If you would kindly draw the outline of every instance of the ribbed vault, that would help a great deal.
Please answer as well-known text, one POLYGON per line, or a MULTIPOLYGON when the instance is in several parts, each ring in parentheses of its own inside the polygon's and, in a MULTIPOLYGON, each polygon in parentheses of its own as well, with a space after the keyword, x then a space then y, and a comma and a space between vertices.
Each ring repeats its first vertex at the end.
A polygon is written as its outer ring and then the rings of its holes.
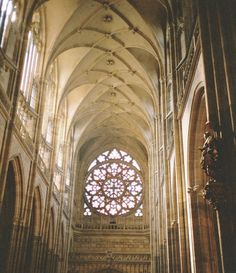
POLYGON ((61 105, 67 105, 68 113, 67 132, 73 129, 75 138, 75 147, 78 152, 84 144, 88 148, 87 143, 95 142, 94 148, 115 143, 126 143, 126 147, 132 143, 133 149, 147 149, 152 140, 153 120, 156 114, 156 99, 159 82, 158 80, 162 73, 163 47, 163 27, 165 20, 165 11, 160 1, 136 1, 114 0, 107 1, 99 0, 64 1, 50 0, 47 4, 46 15, 47 21, 46 61, 45 72, 53 62, 57 62, 59 102, 57 108, 59 113, 61 105), (50 16, 55 8, 58 14, 57 18, 50 16))

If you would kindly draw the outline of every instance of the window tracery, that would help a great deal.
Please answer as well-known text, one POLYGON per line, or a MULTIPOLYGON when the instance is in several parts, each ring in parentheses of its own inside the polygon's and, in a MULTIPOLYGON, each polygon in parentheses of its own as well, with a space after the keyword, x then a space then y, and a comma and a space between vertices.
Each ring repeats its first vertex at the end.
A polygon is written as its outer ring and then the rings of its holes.
POLYGON ((63 166, 64 157, 65 143, 66 124, 66 114, 67 110, 66 108, 66 104, 65 102, 63 106, 58 117, 58 126, 57 143, 56 147, 57 161, 56 160, 57 167, 62 168, 63 166))
POLYGON ((26 50, 22 76, 20 89, 26 98, 29 102, 32 94, 32 87, 36 87, 37 85, 37 79, 36 74, 37 76, 38 68, 39 54, 41 50, 40 28, 40 15, 37 11, 33 16, 32 21, 28 35, 26 50))
POLYGON ((55 109, 57 93, 56 92, 57 85, 56 84, 57 75, 57 71, 56 67, 57 65, 55 61, 50 67, 48 73, 48 75, 45 82, 45 92, 47 95, 47 99, 45 100, 45 104, 43 116, 42 132, 42 136, 44 137, 48 144, 52 143, 53 132, 55 117, 55 109))
POLYGON ((45 138, 48 144, 51 144, 52 143, 53 131, 53 118, 50 118, 48 121, 48 123, 46 131, 46 136, 45 138))
POLYGON ((40 79, 38 75, 39 60, 40 50, 40 16, 38 12, 36 12, 33 17, 30 29, 28 33, 28 37, 24 62, 21 79, 20 90, 21 90, 18 102, 17 112, 23 128, 24 134, 25 135, 29 136, 32 141, 34 139, 35 131, 35 127, 37 120, 38 102, 40 83, 40 79))
POLYGON ((14 2, 13 0, 4 0, 0 2, 0 11, 1 9, 0 16, 0 38, 1 36, 0 44, 2 48, 3 48, 6 41, 12 24, 16 21, 17 13, 17 6, 14 2))
POLYGON ((141 169, 137 161, 130 155, 122 150, 113 149, 102 153, 90 164, 85 184, 85 200, 86 204, 85 206, 84 215, 90 215, 90 208, 103 215, 109 215, 113 216, 118 215, 124 215, 134 211, 136 216, 142 216, 143 181, 142 180, 141 169))
POLYGON ((55 61, 54 63, 50 65, 49 70, 46 77, 44 86, 45 90, 44 91, 46 95, 46 101, 45 99, 42 127, 42 134, 40 146, 40 155, 41 169, 45 174, 45 169, 49 170, 49 164, 51 159, 52 153, 52 147, 54 131, 55 119, 55 108, 57 95, 56 97, 57 70, 56 67, 57 65, 55 61))

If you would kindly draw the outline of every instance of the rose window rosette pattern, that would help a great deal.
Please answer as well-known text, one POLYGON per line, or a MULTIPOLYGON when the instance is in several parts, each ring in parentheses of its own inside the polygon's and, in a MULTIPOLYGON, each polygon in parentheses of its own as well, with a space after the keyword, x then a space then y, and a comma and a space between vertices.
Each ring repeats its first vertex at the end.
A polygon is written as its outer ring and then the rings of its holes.
POLYGON ((142 179, 139 164, 130 155, 123 151, 115 149, 107 151, 98 156, 90 165, 88 169, 88 173, 85 186, 85 199, 88 206, 92 208, 97 212, 104 215, 123 215, 128 213, 133 210, 135 210, 141 205, 143 192, 142 179))

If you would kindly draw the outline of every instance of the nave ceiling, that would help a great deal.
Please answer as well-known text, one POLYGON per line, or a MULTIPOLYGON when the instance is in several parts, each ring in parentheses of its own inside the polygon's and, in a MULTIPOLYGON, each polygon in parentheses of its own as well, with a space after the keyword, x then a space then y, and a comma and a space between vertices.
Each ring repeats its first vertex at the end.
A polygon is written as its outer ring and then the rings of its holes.
POLYGON ((46 39, 45 52, 46 59, 45 70, 47 74, 51 64, 56 62, 58 77, 58 113, 62 105, 66 102, 68 113, 67 132, 73 127, 75 139, 75 146, 78 151, 82 146, 84 151, 89 147, 97 148, 114 143, 118 143, 137 150, 141 149, 147 151, 152 139, 153 121, 156 114, 157 104, 157 94, 159 86, 159 79, 163 72, 163 55, 165 12, 164 6, 158 1, 140 1, 112 0, 108 1, 98 0, 71 0, 67 1, 61 0, 49 0, 44 7, 46 39))

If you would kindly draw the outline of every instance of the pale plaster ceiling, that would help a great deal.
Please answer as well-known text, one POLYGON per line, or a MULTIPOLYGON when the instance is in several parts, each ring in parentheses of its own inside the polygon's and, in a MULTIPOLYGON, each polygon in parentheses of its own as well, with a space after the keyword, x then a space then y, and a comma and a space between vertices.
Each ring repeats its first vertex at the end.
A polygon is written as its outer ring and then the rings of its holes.
POLYGON ((75 145, 78 151, 82 146, 84 151, 87 144, 93 147, 99 147, 115 142, 139 149, 148 148, 152 141, 153 129, 153 123, 156 113, 156 104, 159 79, 162 73, 163 51, 164 38, 163 31, 166 19, 164 7, 159 1, 143 0, 112 0, 108 1, 98 0, 50 0, 44 5, 46 37, 45 54, 46 58, 45 71, 56 60, 58 68, 58 91, 59 97, 58 110, 66 100, 68 108, 68 131, 73 127, 75 134, 75 145))

